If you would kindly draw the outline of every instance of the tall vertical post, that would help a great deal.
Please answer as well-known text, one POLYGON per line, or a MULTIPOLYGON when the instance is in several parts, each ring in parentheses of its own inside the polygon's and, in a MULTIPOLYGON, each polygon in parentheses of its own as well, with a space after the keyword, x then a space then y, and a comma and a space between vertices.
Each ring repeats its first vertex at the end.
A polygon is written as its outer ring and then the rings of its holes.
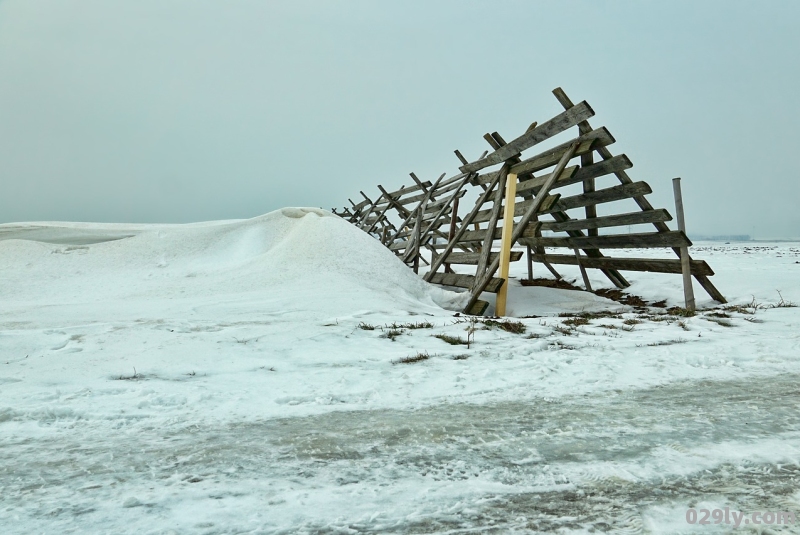
MULTIPOLYGON (((458 217, 459 197, 457 196, 454 200, 452 209, 450 225, 448 236, 448 242, 451 242, 454 238, 456 233, 456 229, 458 217)), ((445 263, 445 273, 454 273, 449 263, 445 263)))
POLYGON ((414 249, 413 268, 415 273, 419 273, 420 244, 421 240, 421 230, 423 219, 423 207, 425 203, 423 203, 417 208, 416 221, 413 232, 414 241, 413 245, 414 249))
POLYGON ((533 268, 532 251, 530 246, 527 246, 526 249, 527 257, 528 279, 528 280, 532 281, 533 279, 533 268))
POLYGON ((504 282, 498 293, 496 298, 495 315, 500 316, 505 316, 508 290, 508 286, 510 258, 514 220, 517 179, 517 175, 510 172, 507 176, 507 182, 505 190, 505 195, 502 232, 501 237, 501 247, 499 261, 500 278, 504 279, 504 282))
MULTIPOLYGON (((690 311, 695 311, 695 301, 692 284, 691 268, 688 247, 685 246, 680 248, 680 255, 685 301, 685 308, 690 311)), ((686 231, 684 213, 682 198, 680 178, 673 178, 673 189, 679 230, 686 235, 686 231)))

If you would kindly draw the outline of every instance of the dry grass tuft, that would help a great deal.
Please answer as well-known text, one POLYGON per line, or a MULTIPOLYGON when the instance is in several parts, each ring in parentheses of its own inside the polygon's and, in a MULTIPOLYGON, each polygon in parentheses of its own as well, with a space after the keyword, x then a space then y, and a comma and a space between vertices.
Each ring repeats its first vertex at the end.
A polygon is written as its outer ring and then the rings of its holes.
POLYGON ((430 359, 432 357, 426 352, 420 352, 415 355, 407 357, 402 358, 392 362, 392 364, 409 364, 419 362, 430 359))

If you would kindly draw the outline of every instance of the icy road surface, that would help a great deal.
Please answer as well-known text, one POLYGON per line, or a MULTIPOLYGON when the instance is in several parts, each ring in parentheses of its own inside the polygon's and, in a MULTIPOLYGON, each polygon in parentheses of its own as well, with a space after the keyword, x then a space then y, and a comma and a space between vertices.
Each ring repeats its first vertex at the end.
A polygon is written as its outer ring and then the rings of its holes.
POLYGON ((118 419, 109 433, 108 424, 55 417, 27 437, 3 441, 4 525, 13 532, 66 532, 82 526, 108 533, 190 531, 213 533, 271 532, 276 533, 580 532, 587 531, 626 533, 689 531, 683 516, 687 507, 725 508, 742 511, 794 511, 800 508, 799 375, 777 377, 718 382, 684 382, 644 390, 489 404, 446 403, 416 410, 383 409, 335 412, 314 416, 260 420, 244 423, 173 422, 158 426, 148 419, 118 419))

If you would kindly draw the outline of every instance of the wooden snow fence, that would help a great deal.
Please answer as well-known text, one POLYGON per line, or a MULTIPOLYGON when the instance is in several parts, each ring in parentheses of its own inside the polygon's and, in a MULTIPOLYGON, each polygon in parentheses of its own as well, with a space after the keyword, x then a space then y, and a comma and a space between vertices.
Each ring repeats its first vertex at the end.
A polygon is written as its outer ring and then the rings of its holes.
POLYGON ((454 151, 462 164, 455 176, 423 181, 411 172, 412 184, 389 192, 381 185, 374 201, 361 191, 362 201, 334 212, 376 238, 418 273, 421 263, 430 264, 424 280, 441 285, 465 288, 471 293, 465 313, 481 315, 489 304, 479 299, 483 292, 499 293, 506 286, 508 262, 518 261, 526 253, 529 279, 533 277, 533 262, 540 262, 557 278, 562 278, 555 265, 579 266, 586 288, 591 291, 586 269, 597 269, 619 289, 630 286, 620 271, 647 271, 692 276, 716 302, 727 302, 708 277, 715 274, 705 261, 690 259, 687 249, 692 244, 683 230, 671 230, 667 224, 673 218, 666 209, 655 209, 645 197, 653 191, 646 182, 632 180, 626 171, 633 166, 626 154, 615 155, 607 148, 616 141, 606 127, 594 128, 587 122, 595 113, 586 101, 574 104, 560 88, 552 91, 565 111, 542 123, 533 123, 523 134, 507 143, 497 132, 483 136, 492 149, 470 163, 459 151, 454 151), (602 250, 668 248, 678 256, 674 259, 638 258, 606 256, 602 250), (557 136, 565 140, 537 152, 534 147, 557 136), (653 231, 630 232, 632 225, 653 225, 653 231), (464 211, 460 199, 477 197, 469 211, 464 211), (468 273, 456 273, 451 265, 476 266, 458 269, 468 273), (566 249, 568 254, 551 252, 547 249, 566 249), (504 230, 507 236, 503 249, 500 245, 504 230), (430 263, 421 252, 429 252, 430 263))

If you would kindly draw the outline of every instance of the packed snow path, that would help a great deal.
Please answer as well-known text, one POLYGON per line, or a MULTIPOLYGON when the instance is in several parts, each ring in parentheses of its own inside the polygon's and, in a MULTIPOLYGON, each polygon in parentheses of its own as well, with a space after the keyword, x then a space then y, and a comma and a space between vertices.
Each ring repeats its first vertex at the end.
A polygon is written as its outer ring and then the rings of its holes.
MULTIPOLYGON (((490 324, 477 324, 472 345, 451 345, 433 335, 466 338, 470 323, 439 306, 458 305, 459 295, 425 285, 381 246, 347 224, 318 211, 294 209, 251 220, 182 226, 0 225, 0 524, 3 533, 134 533, 555 532, 697 533, 684 518, 687 507, 800 512, 800 414, 800 308, 778 307, 780 289, 786 301, 799 302, 800 247, 796 244, 696 246, 694 255, 712 259, 721 285, 738 309, 707 308, 695 317, 672 316, 655 307, 640 312, 583 292, 514 287, 516 312, 541 316, 522 320, 524 333, 507 332, 490 324), (412 364, 394 364, 422 351, 431 357, 412 364), (375 271, 393 274, 388 283, 367 278, 375 271), (557 316, 557 312, 596 311, 588 317, 557 316), (347 243, 367 251, 354 258, 347 243), (753 301, 774 307, 746 308, 753 301)), ((674 277, 639 274, 630 290, 648 300, 679 306, 682 292, 674 277)), ((704 533, 723 532, 713 525, 701 527, 704 533)))

